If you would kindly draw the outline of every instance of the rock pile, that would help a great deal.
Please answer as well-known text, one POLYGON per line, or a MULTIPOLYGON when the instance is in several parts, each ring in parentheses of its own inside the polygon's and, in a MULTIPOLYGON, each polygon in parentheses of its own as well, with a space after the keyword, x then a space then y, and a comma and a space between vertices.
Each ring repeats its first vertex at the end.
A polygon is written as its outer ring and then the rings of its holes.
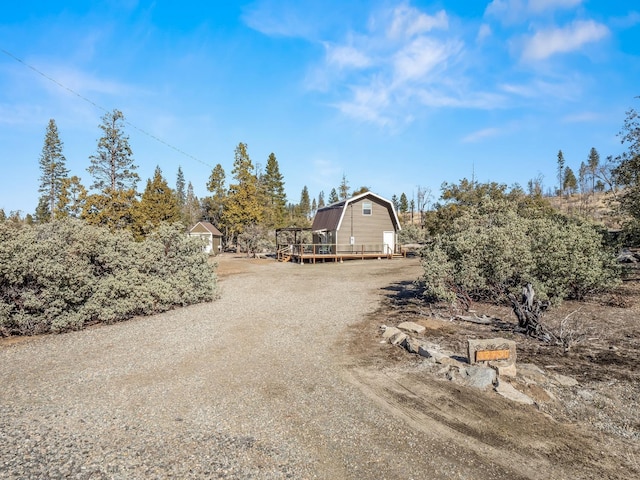
POLYGON ((437 375, 466 386, 483 390, 492 390, 505 398, 516 402, 530 405, 554 400, 553 388, 567 388, 577 386, 578 382, 573 378, 554 373, 548 373, 533 364, 520 364, 516 371, 516 347, 514 341, 497 338, 485 340, 469 340, 467 356, 461 356, 425 339, 423 335, 427 328, 414 322, 402 322, 397 327, 381 325, 383 342, 403 348, 408 352, 422 357, 427 365, 431 365, 437 375), (481 360, 488 357, 494 357, 498 360, 481 360))

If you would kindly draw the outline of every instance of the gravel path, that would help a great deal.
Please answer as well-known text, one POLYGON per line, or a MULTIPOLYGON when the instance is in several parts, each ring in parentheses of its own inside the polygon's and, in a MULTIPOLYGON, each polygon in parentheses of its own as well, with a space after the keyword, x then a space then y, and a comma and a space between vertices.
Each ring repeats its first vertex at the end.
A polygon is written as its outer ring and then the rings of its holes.
POLYGON ((352 381, 341 345, 349 328, 375 309, 381 296, 391 293, 387 286, 417 278, 420 269, 417 259, 308 265, 244 262, 244 271, 222 279, 220 300, 118 324, 0 346, 0 478, 15 479, 67 478, 90 479, 208 478, 408 479, 413 478, 507 478, 505 471, 475 456, 472 449, 443 444, 436 433, 409 428, 405 422, 391 415, 352 381))

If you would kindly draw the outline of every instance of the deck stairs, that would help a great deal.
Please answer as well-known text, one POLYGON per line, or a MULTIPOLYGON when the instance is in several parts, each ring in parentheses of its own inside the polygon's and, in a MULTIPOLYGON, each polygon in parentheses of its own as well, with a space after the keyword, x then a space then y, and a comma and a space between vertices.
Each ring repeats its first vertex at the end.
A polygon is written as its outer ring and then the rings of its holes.
POLYGON ((281 262, 287 262, 291 261, 292 257, 292 253, 289 247, 285 247, 281 248, 277 251, 277 260, 281 262))

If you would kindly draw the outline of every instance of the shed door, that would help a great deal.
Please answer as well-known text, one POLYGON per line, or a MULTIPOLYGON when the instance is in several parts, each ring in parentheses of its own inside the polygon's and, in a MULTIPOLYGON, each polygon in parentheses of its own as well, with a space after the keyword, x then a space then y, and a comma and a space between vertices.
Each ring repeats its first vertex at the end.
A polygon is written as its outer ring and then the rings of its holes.
POLYGON ((393 231, 384 231, 383 234, 383 242, 386 246, 387 250, 385 253, 393 253, 395 250, 395 232, 393 231))

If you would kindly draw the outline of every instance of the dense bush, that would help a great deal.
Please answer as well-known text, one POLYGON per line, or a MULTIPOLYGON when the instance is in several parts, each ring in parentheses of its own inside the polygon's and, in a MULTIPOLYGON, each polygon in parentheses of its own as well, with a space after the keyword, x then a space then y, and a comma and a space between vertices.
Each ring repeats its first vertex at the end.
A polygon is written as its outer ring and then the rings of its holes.
POLYGON ((564 299, 582 299, 585 295, 612 288, 619 280, 620 273, 613 254, 604 246, 602 234, 591 224, 574 222, 557 215, 522 216, 513 202, 488 200, 470 208, 454 221, 446 233, 435 236, 422 251, 424 272, 425 294, 436 299, 452 301, 461 294, 475 300, 502 301, 507 293, 518 293, 524 284, 531 282, 539 298, 556 303, 564 299))
POLYGON ((398 240, 400 244, 424 244, 427 240, 429 236, 429 231, 416 225, 404 225, 398 234, 398 240))
POLYGON ((180 305, 186 305, 214 299, 216 290, 216 277, 199 242, 184 235, 180 227, 163 225, 143 242, 135 242, 129 232, 112 232, 105 228, 92 226, 75 221, 60 221, 32 227, 0 224, 0 336, 16 334, 30 334, 78 329, 89 323, 119 321, 136 315, 156 313, 180 305))

